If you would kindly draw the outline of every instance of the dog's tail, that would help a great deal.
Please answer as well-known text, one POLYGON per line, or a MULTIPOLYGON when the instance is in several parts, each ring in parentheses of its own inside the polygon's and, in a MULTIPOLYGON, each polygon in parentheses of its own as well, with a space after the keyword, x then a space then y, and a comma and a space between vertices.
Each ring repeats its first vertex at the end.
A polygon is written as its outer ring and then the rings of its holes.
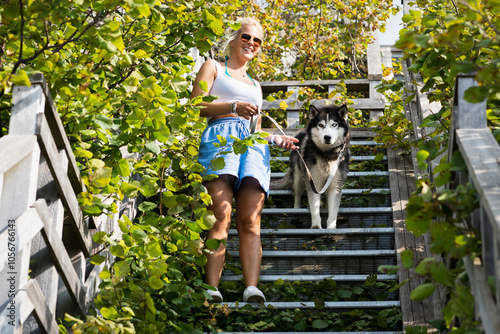
POLYGON ((280 190, 288 189, 292 189, 294 180, 293 173, 289 168, 285 174, 283 178, 271 181, 270 186, 271 189, 280 190))

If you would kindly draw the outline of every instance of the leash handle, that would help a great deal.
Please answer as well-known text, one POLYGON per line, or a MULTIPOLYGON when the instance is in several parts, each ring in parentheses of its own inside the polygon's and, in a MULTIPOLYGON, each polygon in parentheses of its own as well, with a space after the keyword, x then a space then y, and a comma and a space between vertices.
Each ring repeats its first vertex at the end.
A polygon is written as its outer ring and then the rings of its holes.
MULTIPOLYGON (((339 154, 338 161, 334 173, 331 173, 325 184, 322 189, 318 191, 308 167, 304 159, 299 150, 296 150, 306 170, 311 188, 317 194, 323 194, 327 190, 331 183, 338 170, 344 151, 346 143, 344 142, 343 146, 339 154)), ((271 121, 284 136, 287 136, 279 125, 274 118, 261 111, 261 113, 270 119, 271 121)))

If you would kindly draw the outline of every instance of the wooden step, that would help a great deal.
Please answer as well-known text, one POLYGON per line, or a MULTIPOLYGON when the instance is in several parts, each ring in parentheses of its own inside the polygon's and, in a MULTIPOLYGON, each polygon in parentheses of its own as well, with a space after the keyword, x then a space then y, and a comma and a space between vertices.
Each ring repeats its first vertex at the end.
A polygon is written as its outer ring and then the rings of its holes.
MULTIPOLYGON (((354 332, 350 331, 350 332, 345 331, 341 332, 332 332, 334 331, 324 332, 315 331, 313 332, 257 332, 260 334, 405 334, 405 332, 403 331, 359 331, 354 332)), ((217 334, 248 334, 248 332, 220 332, 217 334)))
MULTIPOLYGON (((335 251, 262 251, 262 258, 296 258, 294 259, 303 258, 322 258, 345 257, 355 258, 359 257, 396 256, 396 250, 349 250, 339 251, 333 250, 335 251)), ((239 251, 230 251, 231 256, 235 258, 239 257, 239 251)))
MULTIPOLYGON (((363 189, 343 189, 342 191, 342 195, 361 195, 366 196, 364 195, 381 194, 389 194, 390 192, 390 188, 370 189, 367 188, 363 189)), ((275 190, 271 189, 269 193, 270 196, 284 196, 293 195, 293 191, 291 190, 275 190)))
MULTIPOLYGON (((261 275, 293 275, 297 274, 316 275, 363 275, 376 274, 380 265, 396 265, 396 250, 346 250, 344 251, 263 251, 261 270, 261 275)), ((230 256, 234 259, 239 259, 239 251, 229 251, 230 256)), ((228 258, 228 262, 235 263, 235 261, 228 258)))
MULTIPOLYGON (((264 283, 269 282, 274 282, 279 280, 295 282, 296 281, 319 281, 325 279, 331 279, 337 282, 365 282, 370 275, 307 275, 297 274, 295 275, 260 275, 260 282, 264 283)), ((239 281, 243 279, 243 275, 222 275, 221 280, 226 281, 239 281)), ((397 280, 399 276, 395 275, 377 275, 377 281, 384 281, 397 280)))
MULTIPOLYGON (((382 213, 392 213, 392 207, 350 207, 352 208, 341 207, 339 210, 339 214, 359 214, 382 213)), ((264 208, 261 214, 274 215, 291 215, 296 214, 301 215, 310 214, 309 208, 264 208)), ((321 208, 319 213, 325 214, 329 213, 327 208, 321 208)))
MULTIPOLYGON (((271 235, 276 236, 299 236, 310 235, 314 236, 333 235, 360 234, 379 234, 383 233, 394 234, 394 228, 345 228, 343 229, 337 228, 335 229, 261 229, 261 236, 271 235)), ((229 235, 232 236, 239 234, 236 229, 229 229, 229 235)))
MULTIPOLYGON (((376 176, 389 176, 389 172, 387 171, 375 171, 361 172, 349 171, 348 176, 349 177, 357 177, 376 176)), ((271 173, 271 178, 280 178, 284 177, 285 173, 283 172, 273 172, 275 173, 271 173)))
MULTIPOLYGON (((261 238, 263 250, 284 250, 288 251, 303 250, 366 250, 389 249, 394 249, 394 228, 346 228, 342 229, 285 229, 281 230, 271 229, 261 229, 261 238)), ((234 229, 229 230, 229 237, 227 241, 227 250, 236 250, 238 247, 238 238, 231 238, 237 235, 237 231, 234 229)))
MULTIPOLYGON (((382 309, 400 307, 400 301, 346 301, 344 302, 324 302, 324 307, 328 309, 335 310, 358 309, 382 309)), ((271 306, 275 309, 315 309, 316 305, 315 302, 267 302, 262 304, 239 302, 223 302, 222 304, 231 309, 235 309, 242 308, 247 305, 251 305, 257 308, 260 307, 267 307, 271 306)))
MULTIPOLYGON (((352 156, 350 157, 350 161, 356 161, 354 162, 363 161, 374 161, 376 157, 377 156, 371 155, 367 155, 369 156, 352 156)), ((271 157, 270 161, 279 161, 288 162, 289 160, 289 156, 284 156, 282 157, 271 157)), ((384 155, 382 159, 382 161, 387 160, 387 156, 384 155)))

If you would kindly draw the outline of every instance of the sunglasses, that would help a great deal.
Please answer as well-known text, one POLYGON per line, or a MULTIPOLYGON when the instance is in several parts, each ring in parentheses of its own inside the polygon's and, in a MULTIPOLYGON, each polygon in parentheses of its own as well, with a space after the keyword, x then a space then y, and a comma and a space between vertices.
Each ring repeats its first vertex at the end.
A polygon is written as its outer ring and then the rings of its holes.
POLYGON ((252 37, 251 35, 245 33, 241 35, 241 39, 243 42, 247 42, 253 39, 253 43, 255 47, 256 44, 258 48, 262 43, 262 40, 256 37, 252 37))

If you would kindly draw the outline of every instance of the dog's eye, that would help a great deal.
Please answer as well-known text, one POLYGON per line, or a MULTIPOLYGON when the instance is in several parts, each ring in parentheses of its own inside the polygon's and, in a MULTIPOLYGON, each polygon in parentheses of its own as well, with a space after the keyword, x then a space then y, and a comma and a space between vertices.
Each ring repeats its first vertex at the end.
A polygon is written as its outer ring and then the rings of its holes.
POLYGON ((338 124, 337 123, 333 123, 332 126, 333 128, 334 126, 334 128, 338 126, 338 124))
POLYGON ((324 128, 325 127, 324 124, 320 123, 318 125, 319 128, 324 128))

